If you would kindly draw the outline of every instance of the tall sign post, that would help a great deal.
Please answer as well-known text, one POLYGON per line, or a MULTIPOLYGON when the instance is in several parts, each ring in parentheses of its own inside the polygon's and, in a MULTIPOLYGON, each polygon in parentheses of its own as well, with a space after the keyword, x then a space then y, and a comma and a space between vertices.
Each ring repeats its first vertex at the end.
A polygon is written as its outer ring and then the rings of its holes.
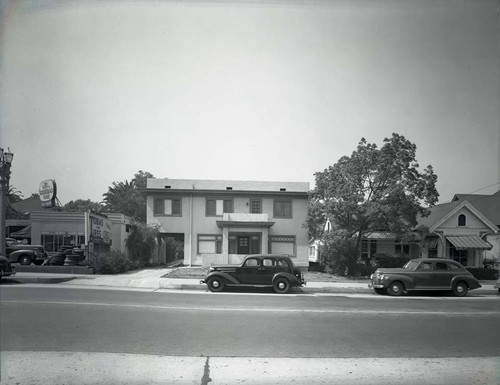
POLYGON ((9 186, 10 173, 10 169, 14 154, 9 151, 11 150, 6 151, 2 148, 0 148, 0 255, 6 256, 6 223, 7 205, 7 201, 9 186))
POLYGON ((99 253, 104 249, 111 245, 111 222, 105 215, 91 212, 85 213, 85 232, 87 255, 88 260, 91 266, 97 269, 99 253))

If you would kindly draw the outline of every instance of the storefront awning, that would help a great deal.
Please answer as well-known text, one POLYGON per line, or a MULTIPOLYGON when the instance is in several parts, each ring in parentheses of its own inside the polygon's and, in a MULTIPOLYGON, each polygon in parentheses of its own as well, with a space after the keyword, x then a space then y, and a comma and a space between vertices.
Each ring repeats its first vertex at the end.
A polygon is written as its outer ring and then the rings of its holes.
POLYGON ((31 225, 29 225, 18 231, 10 233, 10 236, 16 238, 31 238, 31 225))
POLYGON ((492 245, 477 236, 446 236, 449 242, 453 244, 457 249, 491 249, 492 245))

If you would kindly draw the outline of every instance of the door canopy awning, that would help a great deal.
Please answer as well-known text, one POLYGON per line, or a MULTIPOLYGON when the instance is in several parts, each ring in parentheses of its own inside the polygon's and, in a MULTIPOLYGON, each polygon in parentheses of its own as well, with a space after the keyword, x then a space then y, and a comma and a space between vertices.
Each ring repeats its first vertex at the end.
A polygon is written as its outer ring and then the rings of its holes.
POLYGON ((487 242, 482 240, 479 236, 472 235, 468 236, 446 236, 449 242, 453 244, 457 249, 486 249, 488 250, 492 248, 492 245, 487 242))
POLYGON ((224 213, 222 219, 216 221, 218 228, 229 227, 271 227, 276 223, 268 220, 268 214, 259 214, 237 213, 224 213))

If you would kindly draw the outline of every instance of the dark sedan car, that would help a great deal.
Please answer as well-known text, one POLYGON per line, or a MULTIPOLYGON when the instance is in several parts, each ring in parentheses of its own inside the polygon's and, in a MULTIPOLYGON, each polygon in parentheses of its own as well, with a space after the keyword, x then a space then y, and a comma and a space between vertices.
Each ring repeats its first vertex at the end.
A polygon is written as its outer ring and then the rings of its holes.
POLYGON ((463 296, 467 295, 468 291, 474 289, 481 287, 479 281, 459 263, 449 259, 444 259, 430 258, 428 259, 415 259, 410 261, 402 268, 379 268, 372 274, 369 286, 374 289, 377 294, 388 294, 394 296, 399 296, 406 292, 414 290, 452 290, 455 296, 463 296))
POLYGON ((293 263, 290 257, 285 255, 275 255, 262 254, 258 255, 250 255, 245 258, 241 265, 219 265, 210 267, 208 274, 200 283, 206 283, 210 291, 215 292, 221 291, 226 287, 236 286, 259 287, 272 287, 276 293, 285 294, 294 286, 303 286, 305 283, 301 272, 293 263))
POLYGON ((2 256, 0 256, 0 278, 6 276, 14 275, 15 274, 15 270, 11 265, 9 261, 6 257, 2 256))

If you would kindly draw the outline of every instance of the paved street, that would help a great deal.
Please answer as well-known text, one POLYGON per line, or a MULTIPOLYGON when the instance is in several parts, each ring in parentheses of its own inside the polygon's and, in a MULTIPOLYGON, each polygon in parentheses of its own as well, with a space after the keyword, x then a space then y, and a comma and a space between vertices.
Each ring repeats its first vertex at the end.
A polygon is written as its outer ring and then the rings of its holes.
POLYGON ((500 301, 498 296, 459 298, 437 295, 396 298, 366 294, 296 294, 281 296, 260 291, 222 293, 126 290, 85 289, 56 285, 2 285, 0 295, 2 310, 0 314, 2 361, 2 383, 28 383, 17 376, 39 376, 40 370, 50 373, 59 373, 59 379, 69 376, 73 381, 60 383, 102 383, 103 377, 84 378, 90 371, 117 378, 121 376, 117 368, 127 368, 126 373, 148 369, 139 383, 206 383, 209 375, 212 384, 224 383, 229 378, 258 383, 287 383, 294 379, 301 383, 331 383, 333 373, 339 378, 358 368, 365 368, 349 379, 356 383, 373 383, 367 372, 383 377, 386 383, 397 383, 406 377, 418 376, 420 383, 437 383, 437 373, 442 384, 466 382, 449 382, 460 372, 459 380, 465 380, 467 375, 482 370, 478 383, 490 384, 500 382, 500 346, 497 330, 500 320, 500 301), (98 373, 92 370, 95 359, 100 362, 98 373), (168 363, 169 370, 161 372, 154 371, 168 363), (299 366, 304 368, 299 374, 291 375, 299 366), (424 367, 429 382, 422 377, 424 367), (271 373, 280 377, 269 381, 271 373))

